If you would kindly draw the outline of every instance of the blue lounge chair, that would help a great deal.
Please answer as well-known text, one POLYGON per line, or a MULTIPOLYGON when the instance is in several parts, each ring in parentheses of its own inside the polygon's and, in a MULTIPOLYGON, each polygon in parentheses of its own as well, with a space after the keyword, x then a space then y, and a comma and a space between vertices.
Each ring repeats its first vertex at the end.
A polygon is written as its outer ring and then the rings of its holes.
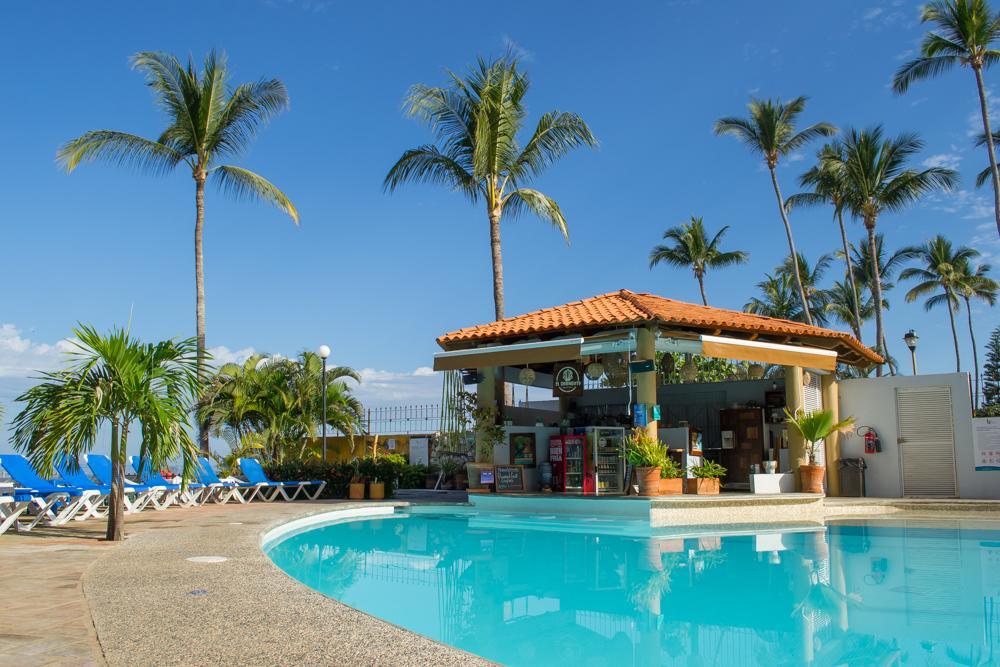
MULTIPOLYGON (((123 482, 126 493, 136 493, 135 499, 130 502, 126 499, 126 511, 130 513, 139 512, 151 504, 158 511, 166 509, 172 502, 170 495, 164 487, 137 483, 133 482, 126 477, 123 482)), ((87 454, 87 464, 96 479, 103 484, 110 486, 113 478, 113 463, 108 456, 101 454, 87 454)))
POLYGON ((0 464, 20 487, 14 489, 15 503, 26 503, 21 506, 26 510, 30 509, 35 512, 33 520, 13 524, 17 531, 29 531, 40 523, 57 526, 78 518, 79 513, 84 511, 84 516, 103 516, 98 500, 101 495, 100 491, 54 484, 39 475, 28 460, 21 455, 11 454, 0 455, 0 464))
POLYGON ((237 461, 247 481, 264 484, 274 489, 287 501, 295 500, 301 492, 309 500, 315 500, 325 487, 326 482, 322 480, 296 481, 288 481, 282 482, 269 479, 259 461, 253 458, 241 458, 237 461), (317 487, 311 495, 305 489, 310 486, 317 487), (289 489, 294 489, 292 496, 287 495, 289 489))
MULTIPOLYGON (((251 502, 257 497, 264 485, 247 482, 224 482, 219 478, 206 457, 198 457, 195 468, 196 476, 201 483, 218 490, 216 497, 216 502, 224 504, 232 499, 242 504, 251 502)), ((262 500, 269 501, 267 497, 261 496, 262 500)))
POLYGON ((149 459, 136 455, 130 457, 130 462, 139 482, 165 488, 172 496, 175 501, 186 507, 204 504, 211 494, 209 488, 202 484, 196 482, 187 484, 186 487, 167 481, 158 470, 153 470, 149 459))

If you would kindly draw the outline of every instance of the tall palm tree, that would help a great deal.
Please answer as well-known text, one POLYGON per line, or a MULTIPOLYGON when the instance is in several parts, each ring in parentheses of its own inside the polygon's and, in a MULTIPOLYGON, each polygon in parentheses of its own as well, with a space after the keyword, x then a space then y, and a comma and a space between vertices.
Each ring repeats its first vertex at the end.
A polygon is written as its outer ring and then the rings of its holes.
POLYGON ((832 286, 826 290, 826 296, 825 311, 835 319, 849 326, 853 334, 859 341, 863 339, 862 327, 866 321, 871 319, 874 314, 874 305, 870 295, 866 295, 858 307, 858 293, 847 281, 835 281, 832 286))
MULTIPOLYGON (((938 167, 917 171, 909 167, 908 163, 923 147, 923 143, 915 134, 902 134, 894 138, 886 138, 881 125, 863 130, 850 129, 844 142, 844 153, 840 156, 831 156, 830 160, 833 168, 842 169, 846 187, 846 202, 852 213, 863 222, 867 232, 870 255, 876 327, 876 349, 884 351, 884 330, 881 286, 876 245, 876 227, 880 215, 885 212, 900 212, 930 191, 938 188, 949 189, 957 183, 957 175, 954 170, 938 167)), ((882 365, 878 364, 875 371, 881 375, 882 365)))
POLYGON ((1000 51, 993 46, 1000 37, 1000 15, 993 12, 987 0, 934 0, 923 5, 921 22, 934 24, 936 31, 927 32, 921 44, 919 57, 903 65, 896 73, 892 87, 898 93, 904 93, 914 81, 936 76, 957 65, 968 66, 974 72, 980 104, 980 111, 984 130, 983 139, 987 149, 995 199, 995 221, 1000 235, 1000 175, 998 171, 994 137, 990 124, 987 95, 982 71, 1000 59, 1000 51))
POLYGON ((827 301, 826 291, 820 287, 824 275, 832 262, 832 256, 828 254, 822 254, 812 266, 803 254, 799 253, 794 268, 791 256, 787 257, 775 270, 776 275, 787 275, 793 282, 795 275, 800 275, 807 301, 814 323, 821 326, 827 323, 825 306, 827 301))
POLYGON ((765 279, 755 285, 760 292, 760 296, 754 296, 745 304, 743 310, 747 312, 773 318, 802 322, 805 321, 801 298, 797 292, 793 275, 789 273, 765 274, 765 279))
POLYGON ((841 237, 846 279, 849 290, 847 296, 853 295, 847 303, 852 313, 852 319, 844 321, 857 333, 859 341, 862 322, 859 292, 851 266, 850 254, 843 214, 846 207, 846 186, 843 176, 843 170, 835 167, 843 156, 843 146, 838 140, 823 146, 817 153, 817 164, 804 173, 800 178, 800 185, 813 190, 791 195, 786 202, 786 208, 807 205, 828 204, 833 207, 834 219, 837 221, 841 237))
MULTIPOLYGON (((837 130, 833 125, 823 122, 811 125, 801 130, 796 129, 795 122, 805 108, 806 97, 801 96, 784 103, 779 100, 760 100, 753 98, 748 106, 749 118, 728 117, 720 119, 715 123, 714 130, 717 135, 733 135, 743 142, 752 152, 762 156, 768 169, 787 239, 790 257, 797 254, 791 227, 776 173, 776 169, 780 158, 801 148, 814 139, 834 134, 837 130)), ((801 276, 796 271, 795 279, 806 324, 812 324, 812 319, 801 276)))
POLYGON ((954 249, 952 242, 938 234, 922 247, 917 256, 924 266, 906 268, 900 275, 901 280, 918 280, 918 284, 911 288, 906 295, 907 302, 912 302, 922 297, 928 297, 924 303, 926 311, 941 305, 947 306, 953 339, 957 373, 961 371, 960 352, 954 314, 959 306, 958 291, 964 264, 978 256, 979 252, 971 248, 963 246, 954 249))
POLYGON ((672 241, 671 245, 661 244, 654 247, 650 254, 650 269, 661 262, 676 267, 691 268, 698 283, 703 304, 708 305, 704 284, 704 275, 709 268, 722 268, 748 262, 748 253, 744 251, 721 251, 719 247, 722 239, 730 226, 725 226, 709 240, 701 218, 692 216, 690 222, 668 229, 663 235, 663 240, 672 241))
POLYGON ((492 61, 481 60, 464 78, 450 71, 447 87, 432 87, 420 84, 412 86, 404 102, 406 113, 425 122, 436 135, 437 144, 427 144, 407 150, 391 168, 384 180, 384 190, 391 192, 404 183, 421 182, 441 184, 460 192, 475 205, 481 200, 485 203, 490 233, 495 313, 497 321, 504 318, 504 300, 500 224, 506 213, 508 220, 528 212, 553 225, 568 239, 567 221, 555 200, 540 191, 526 186, 550 165, 576 147, 597 145, 597 140, 581 117, 575 113, 552 111, 542 115, 527 142, 522 145, 518 138, 527 114, 523 101, 529 87, 528 75, 519 71, 517 59, 508 55, 492 61))
POLYGON ((42 374, 41 382, 17 398, 25 405, 14 421, 13 445, 27 454, 40 471, 51 471, 60 457, 67 456, 72 463, 95 447, 103 427, 109 427, 113 472, 106 539, 117 541, 123 538, 125 462, 128 437, 133 426, 137 426, 142 438, 140 455, 149 458, 154 469, 164 466, 172 457, 182 456, 184 483, 192 477, 198 449, 188 433, 188 415, 199 393, 201 380, 196 339, 145 344, 133 337, 127 329, 115 329, 103 335, 89 326, 79 326, 74 332, 76 341, 68 367, 60 371, 42 374))
POLYGON ((1000 287, 996 280, 989 277, 990 265, 986 264, 977 265, 974 270, 967 261, 959 264, 956 291, 965 303, 967 316, 967 322, 973 354, 975 375, 974 406, 977 410, 980 403, 980 373, 977 344, 974 332, 971 303, 972 299, 979 299, 991 306, 995 305, 1000 287))
MULTIPOLYGON (((156 174, 169 172, 182 163, 190 169, 195 185, 195 231, 194 238, 196 301, 196 331, 200 365, 203 373, 206 357, 205 297, 203 252, 204 196, 206 182, 210 179, 223 191, 238 199, 247 198, 269 202, 287 214, 298 225, 300 215, 287 196, 268 180, 246 168, 219 163, 247 151, 259 127, 289 106, 285 85, 276 78, 230 86, 225 56, 212 51, 206 58, 200 73, 190 58, 186 67, 174 56, 160 52, 139 52, 131 60, 133 67, 143 72, 160 108, 167 113, 168 126, 156 140, 124 132, 105 130, 90 131, 64 144, 58 151, 57 159, 69 173, 83 162, 103 161, 156 174)), ((201 450, 208 452, 208 433, 200 431, 201 450)))

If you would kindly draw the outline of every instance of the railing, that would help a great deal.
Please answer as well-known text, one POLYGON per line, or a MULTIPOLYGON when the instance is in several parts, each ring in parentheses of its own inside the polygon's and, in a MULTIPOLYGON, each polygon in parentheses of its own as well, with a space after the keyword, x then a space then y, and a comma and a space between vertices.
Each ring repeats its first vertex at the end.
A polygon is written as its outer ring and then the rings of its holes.
POLYGON ((441 420, 441 404, 426 404, 422 405, 386 406, 367 409, 364 427, 369 434, 409 434, 416 433, 421 434, 434 433, 440 430, 441 420))

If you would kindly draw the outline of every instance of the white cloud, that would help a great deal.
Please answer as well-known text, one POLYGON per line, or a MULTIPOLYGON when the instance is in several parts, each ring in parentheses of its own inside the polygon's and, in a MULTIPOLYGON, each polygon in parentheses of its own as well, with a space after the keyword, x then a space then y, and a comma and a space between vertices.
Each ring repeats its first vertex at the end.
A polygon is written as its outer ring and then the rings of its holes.
MULTIPOLYGON (((1000 236, 997 229, 995 220, 988 221, 977 225, 974 235, 968 244, 980 252, 979 262, 984 263, 996 264, 1000 259, 1000 236)), ((992 217, 992 209, 990 212, 992 217)))
POLYGON ((438 374, 428 367, 420 367, 410 372, 400 372, 368 368, 358 370, 363 382, 354 390, 360 400, 367 405, 375 406, 380 404, 397 403, 426 403, 439 401, 441 396, 441 382, 438 374))
POLYGON ((425 377, 434 376, 435 372, 432 368, 424 366, 425 367, 418 367, 413 373, 414 376, 419 377, 425 377))
POLYGON ((0 377, 28 377, 43 371, 50 371, 59 367, 66 358, 66 353, 76 347, 71 340, 65 339, 52 343, 36 342, 25 336, 21 330, 12 323, 0 324, 0 377))
POLYGON ((959 190, 951 192, 939 193, 928 196, 927 200, 931 208, 946 213, 968 220, 975 220, 987 218, 992 218, 994 214, 993 203, 983 195, 969 190, 959 190))
POLYGON ((922 161, 921 165, 927 168, 943 167, 950 169, 957 170, 962 160, 962 156, 956 153, 939 153, 931 156, 922 161))
POLYGON ((242 363, 256 352, 253 347, 247 347, 234 351, 223 345, 209 348, 208 351, 212 357, 212 364, 218 367, 228 363, 242 363))

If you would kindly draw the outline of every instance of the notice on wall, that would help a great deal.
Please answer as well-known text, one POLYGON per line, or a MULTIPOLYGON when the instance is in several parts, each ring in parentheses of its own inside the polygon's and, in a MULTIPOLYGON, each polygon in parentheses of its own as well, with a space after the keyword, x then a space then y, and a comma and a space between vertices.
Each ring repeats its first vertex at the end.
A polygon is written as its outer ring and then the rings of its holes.
POLYGON ((496 493, 524 491, 523 467, 514 465, 498 465, 494 467, 495 475, 496 493))
POLYGON ((1000 471, 1000 418, 974 419, 974 463, 976 471, 1000 471))

